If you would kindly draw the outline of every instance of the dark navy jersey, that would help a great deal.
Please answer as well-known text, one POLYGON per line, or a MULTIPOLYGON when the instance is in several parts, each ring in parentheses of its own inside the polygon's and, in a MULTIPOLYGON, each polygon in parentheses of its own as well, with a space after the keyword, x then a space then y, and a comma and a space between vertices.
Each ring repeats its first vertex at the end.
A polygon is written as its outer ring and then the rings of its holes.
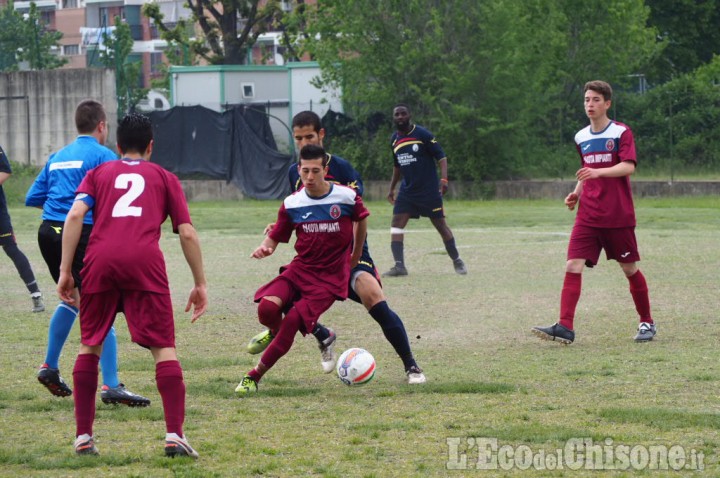
MULTIPOLYGON (((3 173, 12 174, 11 165, 10 167, 9 161, 5 153, 0 146, 0 172, 3 173)), ((0 211, 4 211, 7 206, 6 200, 2 184, 0 184, 0 211)))
MULTIPOLYGON (((338 156, 327 154, 330 158, 328 164, 328 172, 325 179, 329 182, 350 187, 355 190, 359 196, 363 196, 363 185, 362 180, 359 174, 348 161, 338 156)), ((303 187, 297 167, 297 163, 293 163, 289 168, 288 175, 292 193, 303 187)))
POLYGON ((427 198, 428 194, 439 193, 439 179, 437 169, 437 162, 445 158, 445 153, 431 132, 418 125, 413 125, 411 131, 405 135, 396 131, 391 138, 391 145, 395 166, 400 168, 403 177, 400 187, 399 194, 405 194, 409 198, 427 198))

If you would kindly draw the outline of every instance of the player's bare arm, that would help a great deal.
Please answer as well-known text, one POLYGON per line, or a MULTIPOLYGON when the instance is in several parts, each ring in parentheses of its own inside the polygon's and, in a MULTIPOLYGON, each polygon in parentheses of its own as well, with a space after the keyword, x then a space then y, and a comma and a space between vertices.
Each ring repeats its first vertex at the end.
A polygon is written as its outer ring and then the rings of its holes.
POLYGON ((271 232, 275 225, 275 223, 270 223, 264 228, 263 235, 267 235, 271 232))
POLYGON ((279 242, 274 240, 269 237, 265 237, 260 246, 254 250, 250 257, 260 259, 264 258, 273 254, 278 243, 279 242))
POLYGON ((89 206, 81 200, 76 200, 73 205, 67 216, 63 227, 62 244, 62 255, 60 269, 60 274, 57 286, 57 291, 60 299, 71 305, 75 305, 76 301, 75 286, 74 279, 72 275, 72 265, 76 249, 80 239, 85 215, 89 210, 89 206))
POLYGON ((395 188, 401 176, 400 169, 398 166, 394 166, 389 192, 387 198, 390 204, 394 204, 395 200, 395 188))
POLYGON ((0 172, 0 187, 10 176, 10 174, 5 172, 0 172))
POLYGON ((207 285, 204 272, 202 256, 199 239, 195 228, 190 224, 185 223, 178 226, 181 247, 186 260, 191 270, 194 282, 194 286, 190 293, 188 301, 185 310, 187 313, 193 306, 193 313, 191 318, 191 322, 195 322, 198 318, 204 314, 207 309, 208 300, 207 293, 207 285))
POLYGON ((448 189, 448 177, 447 158, 443 158, 438 161, 440 168, 440 193, 444 196, 448 189))
POLYGON ((583 181, 589 179, 622 177, 632 175, 635 170, 635 163, 632 161, 624 161, 609 168, 601 168, 597 169, 589 168, 582 168, 576 172, 576 177, 579 181, 583 181))
POLYGON ((351 268, 354 268, 358 263, 363 251, 363 246, 366 238, 367 232, 367 218, 363 218, 363 219, 359 221, 354 223, 353 233, 354 237, 353 248, 351 256, 351 268))

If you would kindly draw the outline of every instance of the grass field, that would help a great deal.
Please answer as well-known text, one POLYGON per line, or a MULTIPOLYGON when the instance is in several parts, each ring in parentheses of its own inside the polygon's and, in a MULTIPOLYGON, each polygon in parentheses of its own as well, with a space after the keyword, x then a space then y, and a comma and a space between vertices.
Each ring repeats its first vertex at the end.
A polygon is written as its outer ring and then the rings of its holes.
MULTIPOLYGON (((211 303, 209 312, 193 325, 182 311, 192 281, 175 236, 166 233, 163 239, 176 309, 178 347, 188 391, 185 432, 202 457, 197 461, 163 458, 164 423, 150 353, 130 343, 122 315, 117 319, 121 378, 129 388, 154 400, 150 409, 124 409, 99 403, 95 431, 100 457, 77 457, 73 453, 74 424, 72 400, 52 397, 34 378, 44 356, 48 321, 55 303, 54 287, 35 243, 39 212, 18 207, 10 209, 19 244, 31 259, 46 297, 47 312, 30 314, 30 300, 10 261, 1 254, 0 365, 0 476, 222 477, 227 476, 409 477, 418 476, 717 476, 720 442, 718 338, 720 198, 677 198, 638 201, 638 238, 659 334, 652 343, 633 343, 637 320, 627 284, 617 264, 605 261, 584 274, 583 293, 577 312, 575 344, 565 346, 539 340, 528 331, 535 325, 548 325, 556 321, 568 234, 574 217, 558 201, 450 202, 447 206, 448 220, 470 274, 457 277, 437 235, 426 220, 411 222, 406 239, 406 262, 411 276, 384 280, 389 303, 404 320, 416 356, 428 378, 426 385, 406 386, 402 366, 376 324, 357 303, 338 303, 322 319, 337 331, 339 352, 354 345, 369 349, 379 362, 376 378, 363 388, 347 388, 332 374, 322 374, 315 339, 298 337, 293 348, 262 381, 258 396, 236 399, 232 390, 257 358, 244 353, 247 340, 259 330, 251 295, 292 257, 292 247, 285 245, 273 257, 257 262, 248 255, 260 243, 262 227, 273 220, 279 202, 199 203, 190 205, 203 246, 211 303), (604 458, 589 464, 563 456, 560 471, 537 470, 522 460, 546 455, 545 468, 555 468, 553 457, 578 439, 592 439, 604 458), (653 449, 686 454, 684 470, 650 470, 643 451, 653 449), (478 470, 479 449, 494 441, 504 450, 497 470, 478 470), (626 471, 607 471, 611 464, 626 471)), ((391 266, 388 204, 370 202, 370 250, 382 271, 391 266)), ((61 371, 69 382, 78 342, 76 325, 61 359, 61 371)))

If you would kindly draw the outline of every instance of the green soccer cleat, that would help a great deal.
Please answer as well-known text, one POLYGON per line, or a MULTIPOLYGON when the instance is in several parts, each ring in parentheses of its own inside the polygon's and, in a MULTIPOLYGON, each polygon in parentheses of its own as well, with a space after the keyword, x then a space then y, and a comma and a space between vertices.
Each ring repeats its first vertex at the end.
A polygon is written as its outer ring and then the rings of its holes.
POLYGON ((252 338, 248 344, 247 348, 248 354, 258 354, 264 351, 268 346, 274 338, 274 336, 270 330, 265 330, 252 338))
POLYGON ((248 375, 243 377, 243 378, 237 387, 236 386, 235 392, 240 396, 246 396, 250 394, 257 393, 258 387, 257 382, 248 375))

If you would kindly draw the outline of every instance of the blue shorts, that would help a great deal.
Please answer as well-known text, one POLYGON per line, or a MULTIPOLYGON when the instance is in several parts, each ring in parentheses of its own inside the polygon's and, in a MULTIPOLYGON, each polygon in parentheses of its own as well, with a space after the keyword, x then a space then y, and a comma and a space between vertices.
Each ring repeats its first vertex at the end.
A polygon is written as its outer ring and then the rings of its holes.
POLYGON ((412 218, 426 217, 431 218, 444 218, 443 199, 439 192, 435 195, 425 198, 408 198, 401 191, 397 197, 394 204, 393 211, 393 215, 407 214, 412 218))

